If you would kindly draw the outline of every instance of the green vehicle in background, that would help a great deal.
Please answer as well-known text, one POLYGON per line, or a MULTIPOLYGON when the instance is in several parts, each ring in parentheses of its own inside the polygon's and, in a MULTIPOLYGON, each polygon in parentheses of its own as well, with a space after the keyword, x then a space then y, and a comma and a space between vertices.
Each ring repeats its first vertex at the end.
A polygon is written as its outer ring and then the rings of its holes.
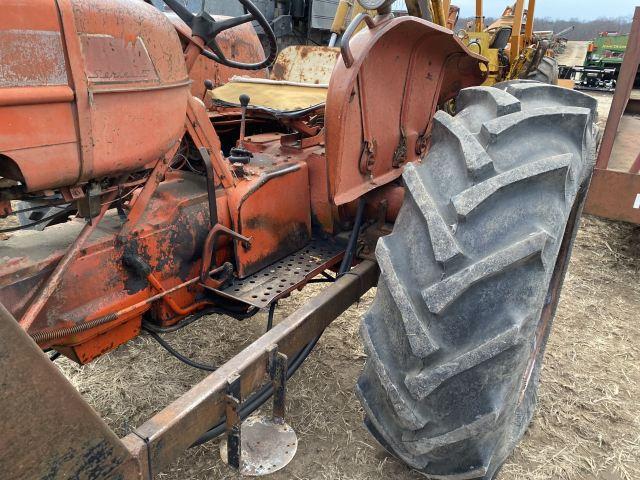
MULTIPOLYGON (((616 83, 627 47, 629 36, 628 34, 606 33, 601 33, 599 37, 591 41, 589 45, 585 61, 582 67, 575 67, 574 71, 578 73, 575 88, 579 90, 588 90, 615 91, 616 83)), ((636 79, 636 86, 640 84, 640 78, 637 74, 636 79)))

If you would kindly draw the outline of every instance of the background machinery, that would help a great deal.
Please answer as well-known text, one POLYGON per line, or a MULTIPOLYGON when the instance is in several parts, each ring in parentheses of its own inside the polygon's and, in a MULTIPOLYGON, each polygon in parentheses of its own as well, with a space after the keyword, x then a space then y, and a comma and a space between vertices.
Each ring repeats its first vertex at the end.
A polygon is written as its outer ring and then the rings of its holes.
POLYGON ((476 2, 476 19, 474 24, 468 26, 468 30, 463 30, 458 33, 473 50, 481 52, 489 58, 489 74, 487 84, 514 79, 531 79, 551 84, 557 84, 558 76, 558 66, 553 54, 553 40, 545 37, 544 32, 538 33, 534 32, 535 0, 530 0, 525 4, 525 0, 518 0, 514 4, 506 7, 500 19, 485 27, 481 0, 476 2))
POLYGON ((512 80, 506 70, 491 65, 490 51, 509 52, 509 73, 541 50, 528 44, 529 16, 522 36, 523 3, 517 3, 509 36, 498 26, 488 51, 471 39, 489 38, 481 23, 464 39, 447 29, 444 2, 431 2, 434 23, 412 15, 394 18, 388 1, 360 1, 363 10, 347 25, 337 47, 291 47, 278 54, 274 29, 251 0, 238 0, 245 13, 223 18, 206 9, 195 13, 176 0, 165 0, 173 13, 166 15, 147 3, 127 0, 31 0, 6 3, 0 22, 0 214, 14 216, 18 200, 56 208, 55 223, 42 231, 24 230, 25 225, 1 229, 10 237, 0 241, 0 417, 4 434, 0 440, 0 468, 10 478, 152 478, 187 448, 227 432, 226 459, 234 468, 248 468, 246 443, 252 430, 242 421, 273 394, 274 418, 265 428, 283 434, 286 379, 301 365, 328 324, 369 289, 377 285, 376 299, 361 324, 367 362, 357 387, 370 432, 391 453, 432 478, 491 479, 522 436, 533 414, 541 362, 593 166, 596 132, 596 103, 586 95, 537 82, 512 80), (46 355, 63 355, 84 365, 145 331, 162 342, 162 333, 185 327, 206 313, 224 313, 243 322, 320 276, 328 282, 325 290, 229 361, 121 440, 117 438, 71 387, 46 355), (253 28, 254 21, 265 31, 266 53, 253 28))
MULTIPOLYGON (((325 45, 343 33, 351 19, 365 10, 356 0, 341 1, 337 0, 326 1, 306 0, 256 0, 255 4, 268 22, 275 34, 279 47, 283 48, 292 45, 325 45)), ((245 13, 243 6, 236 2, 231 2, 224 0, 204 0, 204 9, 221 15, 234 16, 239 16, 245 13)), ((182 2, 192 13, 197 13, 203 6, 202 0, 186 0, 182 2)), ((162 0, 152 0, 153 5, 164 11, 169 10, 162 0)), ((265 31, 258 23, 253 24, 260 38, 264 38, 265 31)))
MULTIPOLYGON (((563 32, 556 36, 534 31, 535 0, 519 0, 505 8, 502 17, 490 25, 484 25, 483 2, 477 0, 475 13, 476 21, 466 26, 457 26, 460 9, 449 1, 408 0, 392 2, 392 6, 400 13, 418 17, 459 32, 462 39, 475 52, 480 52, 490 60, 489 83, 518 78, 529 78, 550 83, 557 83, 558 67, 553 57, 554 48, 559 47, 558 38, 563 32)), ((292 45, 327 45, 334 46, 353 18, 362 12, 375 13, 372 9, 367 9, 356 0, 325 1, 305 0, 257 0, 255 5, 263 14, 275 32, 279 47, 283 48, 292 45)), ((237 3, 220 0, 205 0, 206 10, 218 12, 222 15, 238 16, 244 13, 243 7, 237 3)), ((194 13, 202 7, 202 0, 184 0, 184 4, 194 13)), ((154 5, 162 9, 167 9, 162 0, 153 0, 154 5)), ((264 31, 256 22, 255 26, 260 37, 264 39, 264 31)), ((375 6, 376 2, 363 2, 363 4, 375 6)))
MULTIPOLYGON (((573 68, 571 74, 576 79, 575 88, 579 90, 592 90, 613 92, 616 88, 618 78, 628 45, 629 34, 623 34, 604 32, 590 42, 584 64, 573 68)), ((640 72, 635 75, 634 87, 640 86, 640 72)))

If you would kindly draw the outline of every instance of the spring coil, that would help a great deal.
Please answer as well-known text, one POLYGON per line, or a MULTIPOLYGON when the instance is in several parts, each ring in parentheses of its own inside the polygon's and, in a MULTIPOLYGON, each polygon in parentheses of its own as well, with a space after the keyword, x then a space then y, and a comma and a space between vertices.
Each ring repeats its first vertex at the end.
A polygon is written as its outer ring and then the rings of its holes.
POLYGON ((89 322, 77 324, 75 326, 45 331, 41 331, 31 334, 30 335, 33 340, 39 344, 63 338, 69 335, 79 334, 91 329, 116 320, 118 317, 117 313, 112 313, 89 322))

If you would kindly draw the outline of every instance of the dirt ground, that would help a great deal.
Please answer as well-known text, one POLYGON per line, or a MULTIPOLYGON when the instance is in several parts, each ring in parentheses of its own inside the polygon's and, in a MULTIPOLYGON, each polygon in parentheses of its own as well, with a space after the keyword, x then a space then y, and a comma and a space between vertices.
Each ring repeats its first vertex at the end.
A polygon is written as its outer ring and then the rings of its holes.
POLYGON ((582 66, 585 60, 587 54, 589 42, 583 41, 568 41, 564 52, 557 57, 558 62, 560 65, 571 66, 582 66))
MULTIPOLYGON (((633 480, 640 479, 640 284, 636 281, 640 272, 640 228, 585 216, 578 238, 547 353, 540 391, 540 404, 532 424, 522 443, 503 468, 498 480, 576 479, 633 480)), ((290 465, 270 477, 276 480, 301 479, 413 479, 424 478, 385 453, 362 427, 362 411, 352 388, 365 360, 358 334, 359 320, 374 295, 372 291, 331 325, 313 353, 289 384, 289 421, 299 436, 299 451, 290 465)), ((206 375, 174 360, 146 335, 83 368, 65 360, 59 362, 60 367, 116 432, 122 436, 206 375)), ((247 345, 263 331, 267 317, 263 313, 241 325, 227 317, 211 316, 181 331, 165 337, 184 353, 203 362, 218 363, 247 345)), ((216 441, 189 451, 158 478, 181 480, 237 478, 220 460, 216 441)), ((279 307, 278 318, 283 318, 321 288, 315 285, 312 291, 299 292, 279 307)))
MULTIPOLYGON (((498 480, 572 479, 640 480, 640 273, 640 228, 624 223, 607 221, 586 216, 578 237, 545 360, 538 409, 529 431, 502 471, 498 480)), ((387 454, 372 438, 362 426, 362 411, 354 393, 355 382, 365 359, 358 333, 360 318, 374 296, 373 290, 331 325, 306 363, 289 384, 288 420, 299 436, 299 451, 289 466, 269 478, 276 480, 305 479, 324 480, 415 479, 424 478, 387 454)), ((175 360, 147 336, 143 336, 82 368, 64 359, 56 363, 117 434, 123 436, 207 375, 175 360)), ((242 323, 225 317, 211 316, 164 338, 186 355, 205 363, 219 364, 252 342, 264 331, 267 316, 262 313, 242 323)), ((187 452, 165 472, 157 475, 159 479, 186 480, 238 478, 220 461, 218 440, 187 452)), ((280 303, 276 318, 284 318, 323 287, 313 286, 280 303)))

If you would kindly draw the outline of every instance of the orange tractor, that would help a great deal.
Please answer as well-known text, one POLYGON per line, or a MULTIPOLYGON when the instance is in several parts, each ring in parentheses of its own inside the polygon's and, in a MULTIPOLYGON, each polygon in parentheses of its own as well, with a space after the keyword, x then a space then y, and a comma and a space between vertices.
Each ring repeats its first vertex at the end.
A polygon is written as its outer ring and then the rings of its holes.
POLYGON ((164 0, 174 13, 166 15, 147 3, 129 0, 13 0, 3 3, 0 19, 0 215, 29 215, 21 225, 0 228, 0 415, 0 466, 4 478, 152 478, 186 449, 226 432, 225 459, 245 473, 261 474, 281 466, 252 463, 250 443, 262 438, 295 442, 295 435, 285 422, 286 381, 310 353, 326 326, 368 290, 377 286, 377 295, 361 326, 367 361, 357 386, 369 430, 385 449, 432 479, 491 479, 519 440, 533 415, 541 362, 593 166, 596 132, 596 101, 580 93, 524 79, 485 86, 487 58, 470 51, 450 29, 412 16, 393 18, 390 1, 361 1, 363 9, 343 33, 339 47, 289 47, 277 55, 272 27, 250 0, 239 0, 247 14, 234 18, 217 17, 205 11, 194 14, 177 0, 164 0), (264 308, 273 313, 277 301, 320 279, 328 286, 298 311, 269 328, 262 337, 124 438, 116 438, 49 360, 61 354, 84 365, 146 331, 182 360, 207 370, 168 346, 161 333, 183 328, 207 313, 222 313, 245 321, 264 308), (242 421, 273 395, 271 420, 242 421), (253 30, 253 21, 266 33, 267 54, 253 30), (456 98, 454 116, 442 110, 456 98))

